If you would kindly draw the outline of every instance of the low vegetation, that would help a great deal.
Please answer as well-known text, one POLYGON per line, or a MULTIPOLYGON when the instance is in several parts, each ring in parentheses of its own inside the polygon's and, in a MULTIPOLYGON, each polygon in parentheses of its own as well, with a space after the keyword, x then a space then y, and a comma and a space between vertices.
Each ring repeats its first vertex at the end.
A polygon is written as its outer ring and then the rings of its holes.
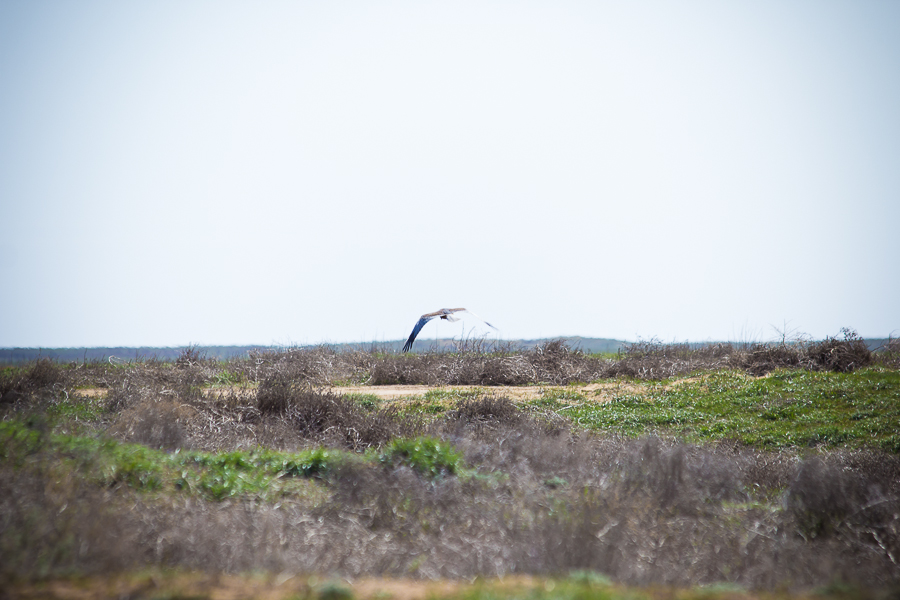
MULTIPOLYGON (((874 354, 850 331, 820 343, 766 346, 636 344, 614 358, 588 355, 556 342, 522 353, 480 346, 455 353, 403 354, 299 348, 218 362, 189 347, 175 361, 139 360, 123 364, 34 362, 0 370, 0 580, 0 584, 24 589, 50 577, 108 575, 150 568, 207 573, 260 571, 351 578, 374 576, 463 579, 523 575, 547 578, 526 593, 534 598, 643 597, 627 585, 706 586, 698 595, 760 590, 813 590, 829 584, 829 593, 887 593, 900 587, 900 357, 895 343, 874 354), (341 394, 341 385, 407 384, 479 386, 463 390, 443 388, 400 402, 373 394, 341 394), (514 401, 495 385, 538 387, 535 396, 514 401)), ((302 598, 354 591, 308 586, 293 592, 302 598)), ((506 594, 491 587, 455 592, 471 598, 506 594)))
POLYGON ((630 436, 663 432, 697 444, 710 440, 737 441, 744 445, 770 449, 819 447, 880 449, 896 455, 900 450, 900 371, 867 368, 851 373, 837 373, 797 370, 772 372, 768 377, 758 378, 734 371, 722 371, 632 388, 616 394, 600 408, 590 395, 575 393, 561 400, 544 400, 539 403, 591 430, 603 431, 613 429, 630 436))

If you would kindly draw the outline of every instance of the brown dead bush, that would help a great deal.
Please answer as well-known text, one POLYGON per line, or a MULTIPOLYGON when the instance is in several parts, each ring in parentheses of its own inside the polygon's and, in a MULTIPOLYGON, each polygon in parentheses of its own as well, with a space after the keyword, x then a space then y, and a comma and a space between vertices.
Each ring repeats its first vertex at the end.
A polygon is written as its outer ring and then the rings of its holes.
POLYGON ((193 417, 196 411, 190 407, 181 405, 177 400, 169 396, 159 395, 147 395, 140 401, 117 413, 108 431, 113 436, 128 442, 137 443, 156 449, 172 450, 191 447, 187 440, 184 424, 193 417))
POLYGON ((39 392, 49 392, 58 387, 65 381, 64 367, 48 358, 39 358, 32 363, 27 368, 8 371, 0 374, 0 404, 13 404, 21 400, 25 400, 29 397, 39 392))
POLYGON ((736 349, 730 344, 712 344, 704 346, 694 347, 687 343, 665 344, 656 339, 628 345, 615 362, 606 370, 607 376, 624 376, 642 379, 660 379, 689 374, 699 370, 715 370, 728 367, 736 349))
POLYGON ((812 369, 840 372, 851 372, 873 363, 873 357, 864 340, 854 331, 847 328, 842 328, 843 339, 829 338, 821 342, 812 344, 807 348, 806 353, 810 365, 812 369))
POLYGON ((507 348, 489 352, 478 345, 459 353, 437 353, 387 355, 379 359, 374 365, 368 383, 375 385, 400 385, 409 384, 432 385, 520 385, 531 383, 551 383, 555 385, 564 385, 578 381, 589 381, 602 377, 607 364, 604 360, 570 348, 561 340, 553 340, 525 352, 513 352, 507 348))
POLYGON ((448 419, 463 421, 467 423, 479 423, 490 422, 500 424, 516 424, 522 420, 523 416, 519 408, 506 397, 483 396, 472 400, 465 400, 458 403, 453 411, 448 414, 448 419))
POLYGON ((394 438, 413 435, 423 427, 416 418, 404 415, 395 407, 372 410, 367 410, 352 400, 341 395, 294 384, 281 374, 269 378, 260 385, 257 394, 257 405, 261 414, 278 416, 291 424, 300 436, 308 440, 346 447, 355 450, 361 450, 373 446, 379 446, 394 438))
POLYGON ((348 382, 355 381, 362 382, 367 379, 376 361, 376 356, 382 352, 374 346, 370 351, 350 350, 342 352, 326 345, 306 347, 291 347, 280 350, 263 350, 251 352, 248 360, 232 360, 228 369, 243 380, 260 382, 273 375, 279 375, 297 383, 305 383, 309 385, 329 385, 341 381, 348 382))
POLYGON ((97 488, 67 473, 46 470, 42 464, 35 468, 14 470, 0 466, 0 520, 0 588, 5 580, 39 578, 58 574, 75 572, 87 574, 117 571, 144 563, 146 557, 135 539, 135 529, 127 525, 127 519, 122 519, 121 505, 114 490, 97 488))
POLYGON ((790 368, 800 368, 803 363, 803 355, 802 348, 795 345, 779 344, 775 345, 763 344, 753 344, 746 350, 737 354, 731 363, 754 376, 765 375, 777 369, 790 368))
POLYGON ((435 353, 411 354, 389 355, 381 358, 374 364, 368 381, 369 385, 438 385, 442 383, 439 376, 442 359, 447 356, 435 353))
POLYGON ((890 337, 877 352, 873 353, 873 359, 878 363, 888 368, 900 369, 900 338, 896 338, 890 337))

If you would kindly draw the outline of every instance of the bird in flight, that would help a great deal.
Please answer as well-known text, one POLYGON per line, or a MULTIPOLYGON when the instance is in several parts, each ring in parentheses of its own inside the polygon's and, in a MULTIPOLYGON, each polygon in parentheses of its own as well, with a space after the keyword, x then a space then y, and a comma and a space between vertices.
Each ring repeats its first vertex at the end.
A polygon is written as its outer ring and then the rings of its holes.
POLYGON ((454 322, 460 319, 453 314, 459 312, 467 312, 480 319, 487 325, 496 330, 496 327, 464 308, 445 308, 434 312, 423 314, 415 325, 411 333, 402 350, 404 352, 408 352, 411 348, 416 337, 427 322, 436 317, 447 321, 454 322))

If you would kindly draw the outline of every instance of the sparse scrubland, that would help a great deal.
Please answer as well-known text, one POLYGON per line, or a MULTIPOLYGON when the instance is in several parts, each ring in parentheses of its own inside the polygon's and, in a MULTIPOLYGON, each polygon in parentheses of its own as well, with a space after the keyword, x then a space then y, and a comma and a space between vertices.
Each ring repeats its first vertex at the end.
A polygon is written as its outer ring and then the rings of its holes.
POLYGON ((377 350, 340 352, 319 346, 258 353, 221 363, 187 347, 176 361, 138 360, 124 364, 33 362, 0 370, 0 588, 21 596, 51 592, 41 582, 137 574, 123 587, 131 597, 159 597, 142 573, 216 574, 215 582, 191 590, 190 597, 209 597, 221 578, 249 572, 296 575, 303 581, 284 597, 350 598, 355 588, 315 581, 380 577, 460 581, 504 576, 508 584, 432 593, 471 598, 517 596, 544 598, 740 597, 745 594, 817 593, 887 597, 900 589, 900 348, 895 340, 873 354, 851 330, 837 338, 801 344, 632 345, 615 357, 589 355, 555 341, 525 352, 468 341, 454 353, 399 354, 377 350), (434 386, 427 394, 396 400, 341 389, 408 384, 434 386), (503 385, 538 388, 529 399, 514 399, 503 385))

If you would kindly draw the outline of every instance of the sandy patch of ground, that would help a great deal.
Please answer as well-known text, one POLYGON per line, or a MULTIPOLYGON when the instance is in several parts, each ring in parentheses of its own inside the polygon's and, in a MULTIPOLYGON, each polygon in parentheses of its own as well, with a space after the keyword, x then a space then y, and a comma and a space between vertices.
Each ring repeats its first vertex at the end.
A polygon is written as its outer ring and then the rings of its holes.
POLYGON ((86 388, 84 389, 77 389, 72 392, 71 395, 75 395, 83 397, 94 398, 105 398, 108 394, 109 389, 105 388, 86 388))
POLYGON ((632 383, 619 381, 612 381, 610 382, 602 382, 589 384, 583 387, 575 387, 576 390, 583 389, 585 394, 594 397, 598 397, 605 401, 611 400, 618 396, 626 396, 645 395, 648 391, 646 387, 632 383))
MULTIPOLYGON (((325 389, 336 394, 345 395, 349 394, 374 396, 385 401, 402 401, 423 397, 426 393, 436 391, 445 393, 449 396, 457 395, 461 397, 488 396, 505 397, 515 402, 525 402, 548 397, 559 397, 567 395, 578 395, 597 402, 606 402, 624 395, 644 395, 648 392, 645 386, 619 381, 609 381, 573 386, 533 385, 525 386, 480 386, 468 385, 446 386, 411 385, 357 386, 337 386, 325 389)), ((252 396, 257 389, 241 386, 205 388, 202 393, 207 397, 222 394, 227 394, 239 396, 252 396)), ((87 388, 73 391, 73 395, 90 398, 105 398, 109 390, 105 388, 87 388)), ((674 381, 673 386, 695 381, 697 377, 674 381)))
POLYGON ((337 394, 348 394, 371 395, 383 400, 407 400, 413 397, 420 397, 431 391, 445 392, 449 395, 456 394, 463 397, 480 396, 505 397, 518 402, 540 399, 547 396, 558 397, 568 394, 582 396, 596 401, 605 402, 623 395, 642 395, 647 392, 644 387, 630 383, 613 381, 574 386, 533 385, 529 386, 477 386, 469 385, 447 386, 405 385, 366 386, 339 386, 328 389, 337 394))
POLYGON ((675 387, 691 383, 696 383, 702 381, 703 378, 699 376, 695 376, 693 377, 686 377, 682 379, 678 379, 673 381, 665 387, 675 387))

